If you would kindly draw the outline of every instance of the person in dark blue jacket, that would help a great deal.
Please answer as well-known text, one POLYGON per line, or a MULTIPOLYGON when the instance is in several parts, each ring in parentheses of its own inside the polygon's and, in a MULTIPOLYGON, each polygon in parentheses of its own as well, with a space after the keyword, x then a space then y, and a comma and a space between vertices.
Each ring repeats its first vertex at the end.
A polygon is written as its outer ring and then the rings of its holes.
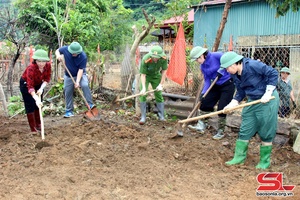
POLYGON ((244 107, 242 111, 242 120, 236 144, 234 158, 226 163, 226 165, 232 165, 243 164, 246 159, 249 141, 257 132, 262 142, 260 149, 260 160, 256 168, 261 169, 267 169, 270 165, 270 157, 272 149, 272 141, 274 140, 276 133, 278 117, 279 101, 279 96, 276 87, 278 80, 278 74, 277 70, 257 60, 253 60, 249 58, 246 58, 234 52, 226 52, 221 58, 221 67, 227 70, 232 75, 237 91, 234 97, 228 105, 224 108, 224 112, 228 114, 229 109, 237 106, 240 102, 246 98, 248 102, 260 99, 261 103, 252 105, 247 107, 244 107), (274 96, 275 100, 270 100, 274 96))
MULTIPOLYGON (((233 96, 235 89, 233 82, 229 73, 225 70, 220 68, 220 59, 223 54, 222 52, 211 52, 207 49, 199 46, 195 46, 192 50, 190 54, 191 61, 197 61, 200 65, 200 69, 203 75, 204 79, 204 85, 200 97, 201 104, 200 109, 200 114, 205 114, 205 113, 214 111, 214 106, 217 105, 217 110, 221 110, 229 103, 233 96), (202 98, 205 93, 209 88, 217 76, 218 79, 206 96, 205 98, 202 98)), ((226 124, 226 114, 220 114, 218 119, 218 123, 217 132, 213 137, 213 139, 221 139, 225 136, 224 131, 226 124)), ((199 120, 196 126, 189 125, 188 128, 202 132, 206 129, 207 124, 200 120, 199 120)))
POLYGON ((82 46, 77 42, 73 42, 68 46, 64 46, 57 49, 55 53, 56 59, 60 61, 64 61, 66 66, 70 73, 65 70, 64 78, 64 92, 66 104, 66 112, 63 118, 69 118, 74 116, 74 109, 73 100, 74 88, 81 88, 88 104, 91 110, 95 105, 93 104, 92 95, 89 86, 87 74, 86 75, 87 56, 83 50, 82 46), (75 83, 74 84, 70 74, 74 78, 75 83))

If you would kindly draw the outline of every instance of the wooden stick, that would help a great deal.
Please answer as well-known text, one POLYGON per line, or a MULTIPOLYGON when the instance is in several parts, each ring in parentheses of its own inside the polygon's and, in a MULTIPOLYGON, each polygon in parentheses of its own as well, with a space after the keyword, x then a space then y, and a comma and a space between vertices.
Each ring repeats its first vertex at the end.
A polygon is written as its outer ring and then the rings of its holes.
MULTIPOLYGON (((44 128, 44 124, 42 112, 42 106, 39 106, 39 112, 41 124, 41 132, 42 140, 45 140, 44 128)), ((40 101, 41 99, 41 95, 39 95, 40 101)))
MULTIPOLYGON (((194 107, 190 114, 188 115, 187 119, 191 118, 194 114, 196 111, 197 110, 198 110, 201 104, 201 101, 198 101, 196 105, 194 107)), ((211 84, 210 86, 205 93, 204 92, 203 98, 205 98, 213 86, 214 86, 218 79, 218 75, 211 84)), ((185 128, 186 124, 185 122, 182 126, 182 128, 185 128)), ((196 98, 198 98, 197 96, 196 98)))
MULTIPOLYGON (((187 119, 178 121, 178 123, 185 123, 198 120, 201 119, 213 116, 220 114, 225 114, 225 110, 224 109, 219 111, 218 111, 203 115, 187 119)), ((226 109, 226 112, 230 112, 237 109, 243 108, 247 106, 250 106, 256 104, 261 103, 261 100, 260 99, 250 102, 239 105, 229 109, 226 109)), ((275 99, 274 95, 273 97, 272 95, 271 99, 275 99)))
POLYGON ((148 91, 143 94, 140 93, 133 95, 123 98, 115 100, 117 101, 122 101, 136 97, 148 94, 149 93, 156 91, 157 90, 150 90, 148 91))

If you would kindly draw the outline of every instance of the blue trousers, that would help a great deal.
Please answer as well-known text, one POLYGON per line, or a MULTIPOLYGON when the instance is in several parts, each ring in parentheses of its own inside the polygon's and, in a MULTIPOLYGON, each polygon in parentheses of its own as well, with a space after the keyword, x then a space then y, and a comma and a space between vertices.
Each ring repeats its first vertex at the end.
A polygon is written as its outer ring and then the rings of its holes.
MULTIPOLYGON (((71 78, 65 75, 64 76, 64 90, 66 106, 66 112, 73 111, 74 109, 73 100, 74 88, 74 84, 71 78)), ((89 105, 91 108, 93 105, 92 97, 91 92, 88 83, 88 79, 86 74, 84 74, 81 79, 80 82, 80 86, 83 92, 83 94, 89 105)), ((75 81, 76 79, 76 77, 72 77, 74 78, 75 81)))

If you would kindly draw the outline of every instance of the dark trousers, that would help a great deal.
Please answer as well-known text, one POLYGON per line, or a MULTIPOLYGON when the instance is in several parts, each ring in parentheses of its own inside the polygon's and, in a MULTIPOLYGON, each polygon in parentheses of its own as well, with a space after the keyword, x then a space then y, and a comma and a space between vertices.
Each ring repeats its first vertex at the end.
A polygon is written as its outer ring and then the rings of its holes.
MULTIPOLYGON (((21 78, 20 81, 20 89, 24 102, 24 103, 26 114, 31 113, 35 112, 33 111, 39 109, 36 105, 35 101, 32 96, 32 95, 28 93, 27 83, 21 78)), ((36 91, 40 88, 41 84, 37 86, 35 86, 35 91, 36 91)), ((43 97, 43 95, 42 94, 41 97, 41 101, 43 97)))
MULTIPOLYGON (((217 111, 218 109, 218 111, 223 109, 225 106, 229 104, 233 97, 235 91, 235 87, 233 82, 231 79, 220 85, 214 85, 208 93, 206 97, 202 99, 201 105, 200 108, 201 111, 210 112, 214 111, 214 106, 218 103, 217 111)), ((219 114, 220 117, 226 117, 226 114, 219 114)))
POLYGON ((291 111, 290 107, 281 106, 279 110, 279 115, 281 118, 288 117, 290 115, 291 111))

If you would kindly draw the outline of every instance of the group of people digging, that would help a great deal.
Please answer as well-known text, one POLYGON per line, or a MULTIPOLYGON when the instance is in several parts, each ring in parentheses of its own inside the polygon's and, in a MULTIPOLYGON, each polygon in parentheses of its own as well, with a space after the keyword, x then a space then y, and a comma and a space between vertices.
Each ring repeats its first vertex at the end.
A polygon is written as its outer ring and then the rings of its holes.
MULTIPOLYGON (((277 126, 279 103, 279 96, 276 88, 278 81, 278 74, 277 70, 259 61, 244 57, 234 52, 211 52, 207 49, 196 45, 192 50, 190 54, 191 61, 197 61, 200 65, 200 69, 204 78, 204 85, 200 97, 201 104, 200 109, 200 115, 205 113, 214 111, 214 108, 217 104, 217 110, 223 110, 224 112, 218 116, 218 126, 213 139, 221 139, 225 136, 224 131, 226 124, 226 114, 230 113, 232 108, 238 106, 240 102, 246 99, 249 102, 261 99, 260 103, 243 108, 242 115, 242 121, 236 142, 234 158, 225 164, 229 165, 244 164, 247 154, 249 141, 257 132, 260 137, 262 142, 260 148, 260 160, 256 168, 265 169, 270 166, 270 159, 272 148, 272 142, 275 138, 277 126), (211 90, 203 97, 208 88, 211 90), (211 88, 211 83, 215 83, 211 88)), ((36 50, 33 56, 33 62, 27 67, 20 80, 20 86, 31 131, 37 133, 39 129, 39 118, 35 111, 42 105, 43 90, 50 80, 51 70, 50 60, 46 51, 42 50, 36 50)), ((155 89, 154 93, 158 114, 159 120, 165 121, 164 114, 164 100, 162 95, 163 87, 166 77, 166 73, 168 66, 167 58, 163 50, 160 46, 154 46, 142 59, 140 67, 140 101, 141 117, 139 123, 142 125, 146 123, 146 93, 150 84, 155 89)), ((64 116, 66 118, 74 116, 73 109, 73 94, 74 88, 81 87, 90 108, 94 107, 86 73, 87 56, 83 51, 81 46, 78 42, 74 42, 69 45, 57 49, 55 53, 58 60, 64 62, 76 81, 75 84, 70 80, 70 74, 65 72, 64 79, 64 89, 66 104, 66 112, 64 116)), ((197 131, 204 132, 208 122, 199 120, 195 126, 189 126, 189 128, 197 131)))

